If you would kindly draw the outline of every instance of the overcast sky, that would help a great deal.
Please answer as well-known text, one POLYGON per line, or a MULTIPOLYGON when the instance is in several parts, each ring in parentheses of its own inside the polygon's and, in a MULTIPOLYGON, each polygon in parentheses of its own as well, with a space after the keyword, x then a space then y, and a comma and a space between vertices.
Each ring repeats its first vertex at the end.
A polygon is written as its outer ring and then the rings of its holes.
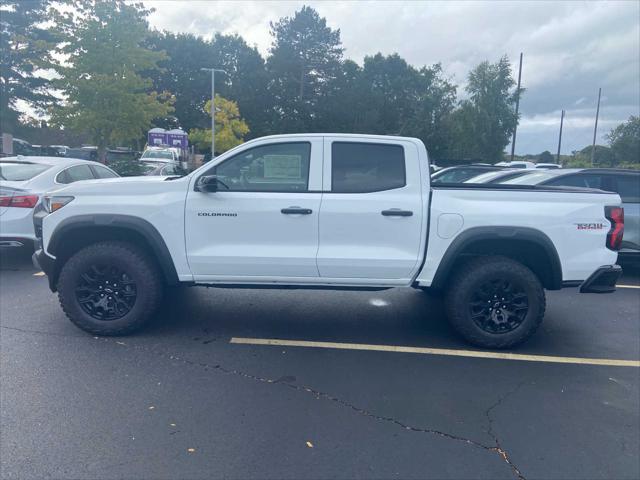
POLYGON ((361 63, 365 55, 398 53, 414 66, 421 66, 441 62, 447 75, 462 88, 469 69, 485 59, 495 61, 505 54, 511 59, 516 77, 519 52, 524 52, 522 84, 527 90, 520 103, 521 120, 516 145, 516 153, 538 153, 544 150, 556 151, 561 109, 566 109, 562 153, 569 153, 592 143, 598 87, 603 88, 597 142, 604 143, 604 134, 630 116, 640 114, 640 2, 634 0, 618 2, 535 2, 513 1, 481 2, 349 1, 272 1, 164 1, 144 1, 145 5, 157 9, 150 17, 151 26, 176 32, 187 32, 210 38, 214 32, 237 33, 267 57, 270 45, 269 22, 291 15, 305 4, 315 8, 331 27, 340 29, 346 57, 361 63))

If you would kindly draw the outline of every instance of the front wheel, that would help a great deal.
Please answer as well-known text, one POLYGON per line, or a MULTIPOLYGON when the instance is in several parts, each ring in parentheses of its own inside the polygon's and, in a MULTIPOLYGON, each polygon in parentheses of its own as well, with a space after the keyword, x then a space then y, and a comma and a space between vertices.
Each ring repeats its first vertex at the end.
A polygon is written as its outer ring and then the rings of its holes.
POLYGON ((58 282, 59 301, 68 318, 81 329, 95 335, 126 335, 142 327, 152 316, 161 300, 162 288, 161 276, 154 263, 135 246, 124 242, 108 241, 89 245, 72 256, 63 266, 58 282))
POLYGON ((523 342, 533 335, 543 320, 546 304, 544 289, 536 275, 528 268, 520 263, 505 257, 495 256, 473 258, 461 267, 454 275, 449 285, 445 299, 448 318, 453 327, 469 342, 482 348, 508 348, 523 342))

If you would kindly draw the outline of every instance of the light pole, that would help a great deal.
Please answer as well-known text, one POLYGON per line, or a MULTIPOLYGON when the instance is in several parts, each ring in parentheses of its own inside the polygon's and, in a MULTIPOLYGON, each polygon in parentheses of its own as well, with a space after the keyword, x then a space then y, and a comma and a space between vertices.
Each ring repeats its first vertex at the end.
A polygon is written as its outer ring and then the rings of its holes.
POLYGON ((201 68, 202 71, 211 71, 211 115, 212 119, 211 122, 212 130, 211 151, 212 149, 211 156, 212 160, 215 156, 215 72, 220 72, 226 74, 226 71, 221 69, 209 68, 201 68))
POLYGON ((563 122, 565 114, 564 108, 561 112, 561 119, 559 135, 558 147, 556 161, 557 164, 560 164, 560 158, 561 144, 562 138, 563 122))
POLYGON ((597 108, 595 120, 593 139, 591 155, 591 164, 593 168, 595 157, 595 151, 597 131, 599 113, 601 96, 601 88, 599 88, 598 99, 597 104, 597 108))

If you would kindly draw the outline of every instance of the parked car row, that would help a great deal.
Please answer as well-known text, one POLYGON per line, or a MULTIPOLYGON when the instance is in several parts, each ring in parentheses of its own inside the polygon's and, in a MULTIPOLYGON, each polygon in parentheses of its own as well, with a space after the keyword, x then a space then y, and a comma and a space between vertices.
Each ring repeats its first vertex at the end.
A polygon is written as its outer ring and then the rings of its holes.
POLYGON ((89 159, 93 150, 87 147, 79 149, 67 149, 69 154, 79 151, 78 156, 85 156, 89 158, 69 158, 57 156, 21 156, 0 158, 0 248, 15 247, 33 248, 36 235, 33 224, 32 215, 34 208, 42 201, 44 193, 74 182, 120 177, 125 171, 135 175, 156 176, 181 176, 187 173, 178 162, 174 161, 176 157, 164 158, 162 149, 155 149, 154 154, 140 160, 132 160, 123 155, 121 159, 113 159, 109 166, 89 159))
POLYGON ((624 209, 625 223, 625 229, 620 254, 625 258, 640 256, 640 171, 632 170, 608 168, 556 169, 533 169, 527 168, 521 169, 502 166, 498 165, 466 165, 450 167, 440 170, 431 176, 432 183, 439 185, 454 185, 459 184, 485 186, 496 184, 518 186, 539 186, 589 188, 618 193, 621 197, 624 209))
MULTIPOLYGON (((180 175, 186 173, 186 164, 178 148, 166 146, 149 146, 142 152, 136 151, 129 148, 120 147, 112 149, 107 149, 104 163, 121 176, 156 175, 180 175)), ((99 162, 98 147, 92 146, 71 147, 64 145, 32 145, 22 139, 13 138, 14 156, 60 158, 72 158, 99 162)))
POLYGON ((42 199, 44 193, 77 181, 120 177, 117 173, 105 165, 96 162, 72 158, 46 157, 7 157, 0 159, 0 247, 23 247, 32 248, 36 238, 32 217, 33 210, 42 199))

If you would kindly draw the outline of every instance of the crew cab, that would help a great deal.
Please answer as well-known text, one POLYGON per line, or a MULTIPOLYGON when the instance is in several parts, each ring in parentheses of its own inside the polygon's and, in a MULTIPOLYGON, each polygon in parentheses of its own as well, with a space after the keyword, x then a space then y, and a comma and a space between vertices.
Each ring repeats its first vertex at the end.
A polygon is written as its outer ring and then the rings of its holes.
POLYGON ((58 292, 60 303, 70 320, 82 329, 96 335, 121 335, 134 331, 153 318, 165 286, 178 284, 270 288, 378 289, 408 287, 443 292, 449 321, 468 342, 487 348, 508 348, 529 338, 541 324, 545 309, 545 291, 571 286, 583 292, 612 292, 621 270, 615 261, 624 230, 620 196, 594 189, 483 184, 430 185, 428 151, 418 138, 338 134, 296 134, 259 138, 240 145, 185 176, 123 178, 71 185, 47 194, 41 207, 34 214, 35 229, 42 244, 33 259, 47 273, 51 290, 58 292))

